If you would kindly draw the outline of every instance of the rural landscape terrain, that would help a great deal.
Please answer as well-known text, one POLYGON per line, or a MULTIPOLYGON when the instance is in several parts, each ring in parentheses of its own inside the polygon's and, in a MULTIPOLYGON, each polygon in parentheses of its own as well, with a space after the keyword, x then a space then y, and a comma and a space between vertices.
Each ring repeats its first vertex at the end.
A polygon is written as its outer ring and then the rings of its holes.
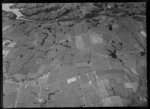
POLYGON ((103 3, 2 3, 2 23, 3 71, 3 108, 29 108, 34 107, 38 108, 47 107, 132 107, 147 106, 147 101, 148 97, 147 92, 147 57, 146 10, 146 2, 129 2, 124 3, 118 2, 109 2, 103 3))

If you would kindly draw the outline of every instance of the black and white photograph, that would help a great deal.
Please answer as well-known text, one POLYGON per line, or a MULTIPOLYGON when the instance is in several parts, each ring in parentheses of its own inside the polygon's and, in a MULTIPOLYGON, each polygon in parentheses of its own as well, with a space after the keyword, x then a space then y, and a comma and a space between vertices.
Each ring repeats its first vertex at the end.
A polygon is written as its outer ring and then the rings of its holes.
POLYGON ((2 50, 3 54, 2 60, 3 84, 2 86, 3 96, 1 96, 3 101, 2 106, 4 108, 41 108, 64 107, 147 107, 148 105, 147 65, 147 44, 146 11, 146 6, 147 2, 82 2, 71 3, 61 2, 59 3, 2 3, 2 50))

